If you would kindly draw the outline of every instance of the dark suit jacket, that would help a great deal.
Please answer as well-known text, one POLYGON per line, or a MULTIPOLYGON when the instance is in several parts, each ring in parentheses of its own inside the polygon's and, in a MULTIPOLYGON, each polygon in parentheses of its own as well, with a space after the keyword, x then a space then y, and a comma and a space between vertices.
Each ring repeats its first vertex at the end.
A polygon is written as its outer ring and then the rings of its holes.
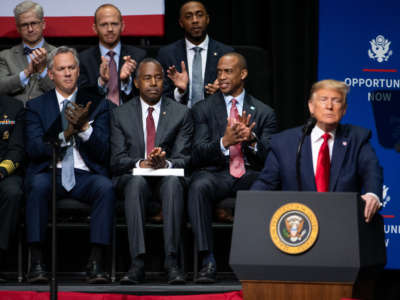
MULTIPOLYGON (((25 103, 29 100, 41 95, 54 87, 54 85, 47 75, 43 79, 37 74, 32 75, 27 86, 23 87, 18 74, 28 66, 28 61, 23 52, 23 44, 21 43, 9 49, 4 50, 0 52, 0 94, 6 94, 21 100, 25 103)), ((45 42, 43 46, 49 54, 55 47, 45 42)))
MULTIPOLYGON (((99 69, 101 62, 101 55, 99 45, 91 47, 83 51, 79 54, 80 64, 80 69, 79 86, 98 86, 99 69)), ((121 44, 121 51, 120 55, 118 69, 118 75, 124 62, 123 57, 128 55, 137 62, 137 66, 146 56, 146 51, 142 49, 127 45, 121 44)), ((120 90, 120 96, 123 102, 125 102, 132 98, 134 94, 138 94, 133 82, 132 83, 132 91, 128 96, 120 90)), ((135 74, 132 74, 132 80, 133 80, 135 74)), ((119 80, 119 89, 121 84, 119 80)))
MULTIPOLYGON (((192 108, 192 112, 195 126, 195 131, 193 143, 193 149, 192 160, 194 168, 203 168, 212 171, 220 170, 229 168, 229 156, 224 156, 221 151, 220 146, 220 138, 224 135, 227 124, 227 113, 225 101, 221 92, 217 92, 209 97, 206 101, 200 101, 192 108)), ((242 109, 251 115, 250 123, 255 122, 256 126, 253 130, 257 137, 257 147, 258 151, 255 152, 249 148, 247 144, 243 142, 242 149, 247 165, 256 170, 260 170, 262 167, 269 148, 269 139, 270 135, 276 132, 277 125, 274 111, 268 106, 250 95, 246 93, 242 109)))
MULTIPOLYGON (((112 111, 111 122, 111 168, 113 175, 121 175, 125 173, 130 173, 138 161, 144 158, 145 149, 143 128, 142 121, 142 112, 141 103, 139 97, 135 97, 130 101, 112 111)), ((193 131, 193 123, 190 111, 184 106, 167 97, 162 97, 161 109, 156 134, 155 145, 162 148, 166 153, 166 158, 177 168, 184 168, 188 166, 190 161, 192 137, 193 131)))
MULTIPOLYGON (((186 69, 189 71, 189 65, 188 67, 185 39, 181 39, 173 43, 160 48, 157 59, 162 64, 165 74, 169 66, 175 65, 178 71, 181 72, 181 61, 185 62, 186 69)), ((204 79, 204 86, 209 83, 213 83, 217 77, 217 72, 216 70, 218 61, 224 54, 235 51, 233 48, 210 38, 209 39, 205 74, 204 79)), ((172 81, 166 76, 165 77, 163 90, 166 95, 172 98, 174 97, 174 91, 175 87, 172 81)), ((182 103, 187 103, 188 99, 188 91, 182 100, 182 103)), ((190 82, 188 87, 190 89, 190 82)))
POLYGON ((24 129, 24 107, 21 101, 5 96, 0 96, 0 172, 5 176, 9 175, 15 171, 21 170, 21 164, 23 164, 26 156, 24 146, 23 127, 24 129), (7 163, 4 161, 12 162, 12 164, 7 163))
MULTIPOLYGON (((55 90, 51 90, 43 95, 28 102, 26 109, 25 134, 26 148, 30 161, 26 173, 28 180, 31 175, 41 172, 50 166, 52 159, 52 146, 48 143, 43 142, 45 135, 49 135, 51 139, 55 139, 62 130, 59 105, 56 97, 55 90)), ((96 89, 86 89, 82 88, 77 91, 76 103, 84 105, 89 101, 92 101, 89 113, 89 118, 93 131, 88 141, 84 142, 78 137, 75 138, 78 150, 84 161, 87 166, 92 172, 107 176, 108 172, 107 168, 109 160, 109 111, 111 102, 106 100, 99 95, 95 95, 96 89)))
MULTIPOLYGON (((331 166, 329 191, 346 192, 370 192, 374 193, 378 196, 382 195, 382 171, 375 153, 369 142, 371 132, 363 128, 346 124, 338 126, 335 137, 331 161, 331 166)), ((271 150, 265 163, 265 166, 257 181, 253 184, 252 189, 261 190, 298 190, 296 175, 296 158, 297 146, 302 134, 301 128, 297 127, 273 136, 271 140, 271 150)), ((300 165, 302 186, 304 191, 316 191, 315 177, 313 168, 310 135, 305 138, 301 153, 300 165)))

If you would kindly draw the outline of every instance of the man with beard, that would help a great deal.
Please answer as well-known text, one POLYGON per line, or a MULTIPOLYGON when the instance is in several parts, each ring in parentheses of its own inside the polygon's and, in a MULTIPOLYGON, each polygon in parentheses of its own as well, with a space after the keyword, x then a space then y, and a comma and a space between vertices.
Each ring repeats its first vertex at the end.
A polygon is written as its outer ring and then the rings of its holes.
POLYGON ((15 7, 14 12, 17 30, 21 37, 22 43, 11 48, 0 52, 0 93, 22 100, 25 104, 29 100, 34 98, 53 88, 54 85, 47 75, 46 60, 47 54, 55 47, 46 43, 43 37, 43 31, 46 25, 43 15, 43 8, 37 3, 30 1, 23 1, 15 7))
POLYGON ((162 65, 168 77, 164 82, 164 93, 178 101, 191 107, 197 102, 203 100, 206 94, 214 94, 218 89, 218 84, 216 70, 218 61, 224 54, 234 51, 232 47, 225 45, 210 38, 207 34, 207 27, 210 21, 210 18, 203 4, 197 1, 188 1, 181 6, 180 13, 179 24, 184 31, 185 38, 163 47, 159 49, 158 59, 162 65))
POLYGON ((162 95, 163 77, 163 69, 159 62, 154 59, 146 58, 139 64, 134 81, 135 85, 139 90, 140 96, 134 98, 124 105, 113 110, 111 118, 111 168, 117 192, 124 198, 130 250, 131 256, 131 266, 128 272, 121 280, 121 284, 134 284, 144 281, 145 277, 144 266, 144 256, 146 252, 144 237, 144 226, 146 211, 150 200, 161 201, 164 224, 164 231, 165 267, 169 284, 185 284, 185 277, 178 263, 178 254, 184 210, 184 178, 172 176, 156 177, 132 176, 132 168, 186 168, 190 160, 193 125, 189 109, 169 98, 162 95))
POLYGON ((120 42, 120 36, 124 29, 125 25, 120 10, 115 6, 111 4, 104 4, 96 9, 94 20, 93 29, 99 38, 99 45, 90 48, 84 51, 80 54, 81 68, 81 73, 79 79, 79 86, 83 86, 88 85, 92 86, 97 85, 106 93, 108 99, 118 106, 132 97, 134 92, 133 81, 133 75, 137 65, 147 54, 144 50, 131 46, 125 45, 120 42))

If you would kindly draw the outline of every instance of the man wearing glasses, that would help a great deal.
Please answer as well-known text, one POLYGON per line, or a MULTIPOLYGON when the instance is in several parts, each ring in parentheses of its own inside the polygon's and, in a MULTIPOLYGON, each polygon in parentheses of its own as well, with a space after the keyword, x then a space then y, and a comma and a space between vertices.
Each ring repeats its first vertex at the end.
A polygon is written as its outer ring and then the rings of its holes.
POLYGON ((47 75, 46 60, 48 54, 55 47, 46 43, 43 37, 43 31, 46 26, 43 16, 43 8, 37 3, 30 1, 23 1, 15 7, 14 12, 16 27, 22 39, 22 43, 11 48, 0 52, 0 89, 1 93, 21 100, 25 103, 29 100, 39 96, 54 87, 52 82, 47 75))

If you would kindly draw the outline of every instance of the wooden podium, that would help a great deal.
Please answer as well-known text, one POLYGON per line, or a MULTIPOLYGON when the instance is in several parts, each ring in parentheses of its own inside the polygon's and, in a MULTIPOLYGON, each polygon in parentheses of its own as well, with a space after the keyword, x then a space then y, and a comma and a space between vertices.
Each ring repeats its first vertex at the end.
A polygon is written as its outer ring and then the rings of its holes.
POLYGON ((383 221, 378 213, 371 224, 366 224, 362 217, 363 203, 356 193, 279 192, 253 191, 240 191, 237 196, 230 257, 230 265, 241 282, 245 300, 340 300, 352 297, 354 284, 361 269, 385 264, 386 260, 384 240, 383 221), (298 243, 300 247, 289 247, 278 238, 282 236, 279 232, 284 231, 286 237, 291 237, 287 230, 286 218, 297 214, 307 219, 309 210, 314 215, 309 226, 301 227, 304 238, 298 243), (306 213, 290 208, 307 207, 306 213), (310 242, 316 229, 318 234, 314 236, 314 243, 310 242), (301 249, 300 253, 286 253, 297 251, 301 249))

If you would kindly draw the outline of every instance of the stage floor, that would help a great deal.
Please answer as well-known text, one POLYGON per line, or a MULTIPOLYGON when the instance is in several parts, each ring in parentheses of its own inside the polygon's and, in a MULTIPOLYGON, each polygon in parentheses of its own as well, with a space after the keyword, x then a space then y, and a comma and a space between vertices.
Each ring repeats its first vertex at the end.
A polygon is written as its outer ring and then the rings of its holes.
MULTIPOLYGON (((140 295, 152 294, 153 295, 182 295, 212 293, 223 293, 235 291, 240 291, 242 288, 240 282, 236 279, 232 273, 218 274, 217 283, 213 284, 197 284, 193 283, 191 274, 188 275, 188 279, 186 285, 168 285, 166 282, 162 273, 157 273, 147 274, 146 282, 136 285, 121 285, 117 282, 108 284, 95 285, 85 283, 84 274, 82 273, 73 276, 60 274, 58 279, 58 292, 65 292, 103 293, 133 294, 140 295)), ((10 280, 10 282, 4 284, 0 284, 0 291, 26 291, 45 292, 49 291, 49 285, 45 284, 36 285, 24 282, 20 283, 10 280)), ((124 274, 118 274, 119 278, 124 274)), ((9 274, 8 278, 12 278, 9 274)))

